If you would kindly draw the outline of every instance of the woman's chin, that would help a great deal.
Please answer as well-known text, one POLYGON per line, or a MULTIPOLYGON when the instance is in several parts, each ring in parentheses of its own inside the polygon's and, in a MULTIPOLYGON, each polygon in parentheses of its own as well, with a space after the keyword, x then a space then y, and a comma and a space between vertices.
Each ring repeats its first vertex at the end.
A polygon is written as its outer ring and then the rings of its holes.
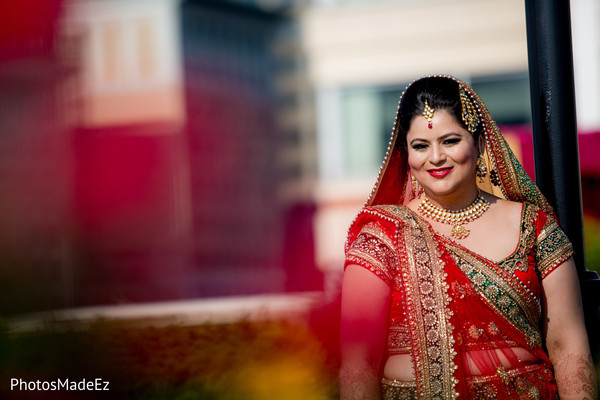
POLYGON ((452 196, 456 191, 456 188, 452 185, 447 185, 437 184, 439 185, 434 185, 424 189, 426 193, 429 197, 441 198, 440 197, 452 196))
POLYGON ((426 194, 430 197, 441 198, 445 197, 452 198, 460 195, 461 194, 468 196, 472 192, 474 185, 470 182, 475 182, 475 178, 473 181, 468 181, 468 183, 464 181, 459 183, 459 182, 447 180, 442 180, 434 182, 430 185, 423 185, 426 194))

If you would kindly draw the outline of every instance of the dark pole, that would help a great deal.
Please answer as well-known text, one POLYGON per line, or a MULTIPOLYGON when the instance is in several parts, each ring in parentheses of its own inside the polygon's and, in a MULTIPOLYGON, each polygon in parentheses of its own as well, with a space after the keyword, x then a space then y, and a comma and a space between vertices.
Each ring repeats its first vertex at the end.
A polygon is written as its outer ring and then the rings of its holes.
POLYGON ((526 14, 529 72, 532 108, 532 120, 536 183, 542 192, 554 208, 561 226, 574 245, 575 253, 574 257, 581 285, 590 337, 597 337, 597 311, 600 300, 600 281, 597 274, 586 269, 583 227, 583 218, 574 86, 570 15, 569 0, 525 0, 526 14))

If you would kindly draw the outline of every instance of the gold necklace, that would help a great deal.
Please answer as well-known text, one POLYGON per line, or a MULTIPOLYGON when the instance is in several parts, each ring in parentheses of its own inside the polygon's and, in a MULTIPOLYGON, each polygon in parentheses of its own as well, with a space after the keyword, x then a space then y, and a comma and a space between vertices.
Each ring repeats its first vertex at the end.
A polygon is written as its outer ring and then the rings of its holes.
POLYGON ((418 206, 418 211, 425 216, 438 222, 452 225, 450 235, 457 239, 464 239, 471 233, 464 225, 480 217, 486 212, 489 207, 489 202, 478 192, 477 198, 468 206, 462 209, 455 211, 446 210, 435 205, 425 196, 418 206))

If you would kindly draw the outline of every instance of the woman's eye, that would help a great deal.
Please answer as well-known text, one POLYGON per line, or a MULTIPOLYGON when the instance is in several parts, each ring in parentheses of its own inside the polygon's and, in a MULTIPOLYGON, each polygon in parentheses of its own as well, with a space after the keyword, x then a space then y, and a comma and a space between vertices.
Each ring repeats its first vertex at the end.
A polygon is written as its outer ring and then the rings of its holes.
POLYGON ((425 144, 413 144, 412 147, 414 150, 421 150, 426 148, 428 146, 425 144))
POLYGON ((456 144, 460 142, 460 139, 458 138, 451 138, 449 139, 445 139, 443 143, 447 145, 451 145, 456 144))

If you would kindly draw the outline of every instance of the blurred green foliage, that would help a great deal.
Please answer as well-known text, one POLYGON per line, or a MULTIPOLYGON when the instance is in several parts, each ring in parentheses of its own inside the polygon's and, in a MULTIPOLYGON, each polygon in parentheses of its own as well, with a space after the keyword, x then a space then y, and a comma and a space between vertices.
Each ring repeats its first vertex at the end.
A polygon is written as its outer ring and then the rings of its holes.
MULTIPOLYGON (((259 400, 283 399, 290 400, 332 399, 337 397, 337 372, 327 361, 327 355, 320 342, 303 323, 284 321, 240 322, 225 324, 207 324, 196 326, 171 325, 167 326, 143 326, 127 322, 99 320, 91 324, 49 322, 35 332, 17 332, 5 323, 0 326, 0 398, 17 395, 8 388, 11 377, 29 381, 74 380, 101 378, 110 382, 110 392, 62 393, 60 398, 86 399, 105 398, 109 399, 186 400, 190 399, 259 400)), ((45 398, 43 393, 35 392, 35 398, 45 398)))
POLYGON ((586 259, 587 269, 600 273, 600 219, 585 214, 584 219, 584 229, 585 241, 586 259))

